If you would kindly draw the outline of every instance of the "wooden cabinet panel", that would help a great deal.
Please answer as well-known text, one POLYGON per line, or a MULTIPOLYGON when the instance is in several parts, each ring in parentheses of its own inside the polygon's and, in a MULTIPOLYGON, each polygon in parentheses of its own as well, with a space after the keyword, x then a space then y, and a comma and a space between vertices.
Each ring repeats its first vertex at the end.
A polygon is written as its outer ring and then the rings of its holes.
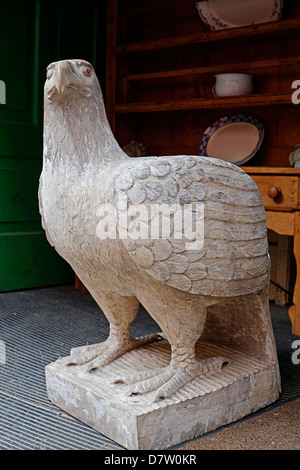
POLYGON ((263 200, 264 208, 281 211, 297 209, 299 202, 298 198, 299 188, 299 177, 294 176, 259 175, 250 175, 257 185, 263 200))

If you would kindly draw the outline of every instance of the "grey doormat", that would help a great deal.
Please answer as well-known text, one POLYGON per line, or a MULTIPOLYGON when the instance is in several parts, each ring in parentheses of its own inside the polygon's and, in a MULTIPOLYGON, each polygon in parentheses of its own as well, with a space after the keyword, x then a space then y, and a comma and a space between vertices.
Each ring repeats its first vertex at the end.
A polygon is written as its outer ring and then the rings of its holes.
MULTIPOLYGON (((106 339, 108 332, 108 322, 88 292, 74 290, 74 285, 68 285, 4 293, 0 293, 0 450, 122 450, 122 447, 103 436, 57 408, 47 399, 44 371, 44 366, 61 356, 67 356, 72 347, 99 342, 106 339)), ((271 306, 271 312, 282 379, 282 393, 279 401, 263 410, 266 411, 300 397, 300 365, 293 364, 291 358, 293 341, 300 339, 292 335, 286 308, 271 306)), ((157 332, 158 326, 142 307, 132 326, 132 335, 140 336, 146 333, 157 332)))

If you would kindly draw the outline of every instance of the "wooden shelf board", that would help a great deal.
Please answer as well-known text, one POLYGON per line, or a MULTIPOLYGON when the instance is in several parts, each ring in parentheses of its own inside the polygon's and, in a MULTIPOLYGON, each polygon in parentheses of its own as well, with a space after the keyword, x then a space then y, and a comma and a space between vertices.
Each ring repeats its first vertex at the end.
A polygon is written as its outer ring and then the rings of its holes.
POLYGON ((200 109, 218 109, 223 110, 238 107, 249 107, 270 106, 288 104, 292 104, 291 98, 291 94, 267 94, 260 95, 253 95, 215 98, 194 98, 178 100, 147 102, 121 103, 115 105, 115 112, 119 114, 126 113, 158 112, 200 109))
POLYGON ((256 36, 273 33, 281 33, 300 29, 300 18, 284 20, 273 22, 234 28, 231 28, 215 31, 208 30, 204 32, 194 33, 186 36, 172 37, 149 41, 144 41, 136 43, 130 43, 120 44, 116 46, 115 51, 118 54, 128 54, 167 49, 175 47, 190 46, 193 44, 197 44, 229 40, 242 39, 240 38, 256 35, 256 36))
POLYGON ((240 167, 247 173, 252 174, 261 174, 292 175, 300 175, 300 168, 286 167, 268 167, 252 166, 254 167, 248 166, 244 166, 240 167))
POLYGON ((214 66, 198 67, 185 69, 171 70, 134 74, 130 74, 125 77, 126 80, 131 81, 147 80, 151 79, 170 78, 185 76, 210 74, 226 72, 242 72, 254 69, 268 68, 281 66, 280 67, 300 64, 300 56, 295 56, 291 57, 287 57, 279 59, 271 59, 256 61, 258 60, 240 63, 215 65, 214 66))

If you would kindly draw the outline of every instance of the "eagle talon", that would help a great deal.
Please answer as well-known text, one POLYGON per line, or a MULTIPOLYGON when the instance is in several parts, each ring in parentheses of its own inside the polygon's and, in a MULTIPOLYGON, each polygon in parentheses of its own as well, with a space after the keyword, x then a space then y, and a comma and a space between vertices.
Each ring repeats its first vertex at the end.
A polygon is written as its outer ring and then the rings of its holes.
POLYGON ((203 375, 204 376, 215 371, 221 370, 228 362, 228 360, 222 357, 214 357, 214 358, 193 362, 193 368, 191 365, 184 367, 175 363, 171 364, 164 368, 138 372, 133 374, 115 379, 113 383, 118 384, 132 385, 128 393, 128 396, 144 395, 145 394, 157 390, 153 401, 156 402, 169 397, 182 387, 196 378, 203 375))
POLYGON ((162 341, 164 337, 163 333, 158 333, 156 334, 151 334, 136 338, 129 338, 121 342, 113 336, 108 338, 107 340, 101 343, 80 347, 72 348, 71 353, 68 359, 67 365, 70 366, 87 364, 85 371, 88 372, 92 372, 108 364, 122 355, 126 352, 143 345, 158 341, 162 341))

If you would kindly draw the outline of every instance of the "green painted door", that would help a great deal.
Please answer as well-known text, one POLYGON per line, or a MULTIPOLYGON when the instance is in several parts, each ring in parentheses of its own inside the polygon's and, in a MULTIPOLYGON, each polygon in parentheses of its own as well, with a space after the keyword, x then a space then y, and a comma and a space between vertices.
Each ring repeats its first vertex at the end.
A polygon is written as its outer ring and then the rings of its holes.
POLYGON ((48 63, 63 58, 78 57, 96 61, 97 32, 99 13, 96 1, 85 1, 84 14, 82 10, 82 3, 69 1, 49 2, 34 0, 1 0, 0 55, 0 188, 1 192, 0 205, 0 291, 4 291, 71 281, 75 278, 72 270, 48 243, 41 225, 37 199, 39 176, 42 168, 43 108, 43 86, 45 78, 45 69, 48 63), (85 57, 80 56, 85 51, 85 57))

